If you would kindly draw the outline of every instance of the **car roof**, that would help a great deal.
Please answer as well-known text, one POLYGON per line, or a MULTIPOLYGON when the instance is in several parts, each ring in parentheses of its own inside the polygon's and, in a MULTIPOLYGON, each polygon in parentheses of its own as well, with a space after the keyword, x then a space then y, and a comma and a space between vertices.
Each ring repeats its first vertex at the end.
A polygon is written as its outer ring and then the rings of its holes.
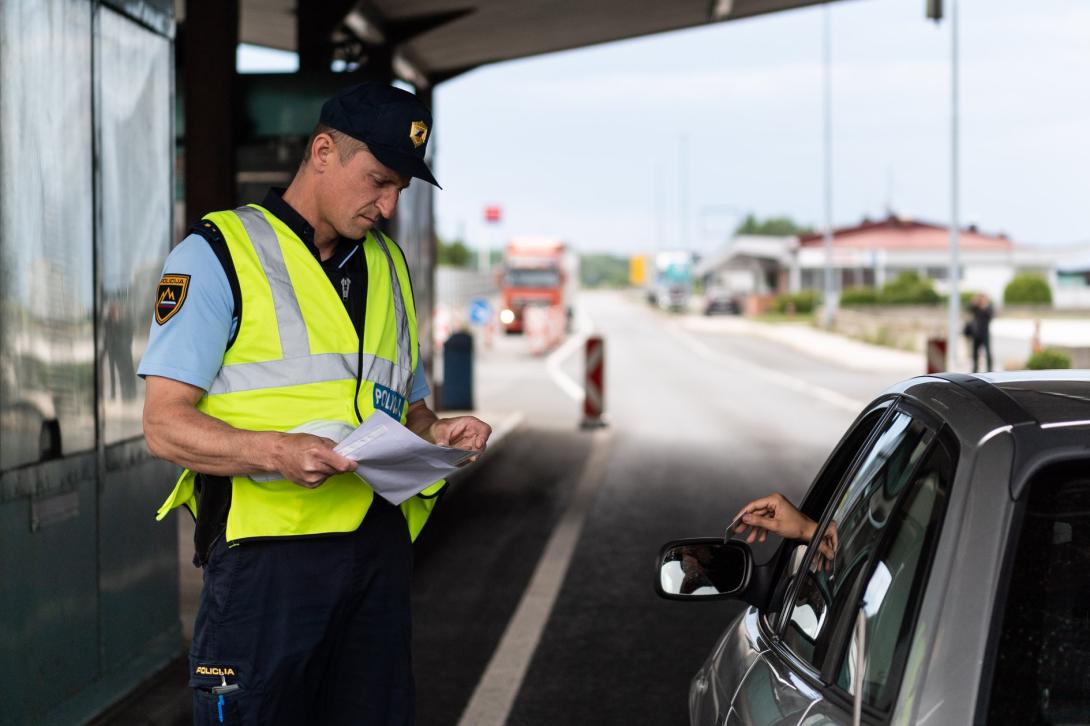
POLYGON ((979 377, 990 382, 1016 401, 1022 408, 1041 424, 1071 423, 1079 421, 1090 421, 1090 371, 1047 371, 1047 375, 1040 372, 1025 372, 983 375, 979 377))
POLYGON ((915 400, 939 416, 970 452, 977 451, 998 433, 1006 431, 1013 437, 1014 455, 1009 483, 1012 498, 1018 499, 1032 475, 1044 466, 1073 458, 1085 459, 1090 452, 1090 370, 1067 370, 1063 371, 1031 371, 977 374, 947 373, 910 379, 888 390, 887 394, 899 394, 915 400))
POLYGON ((1090 423, 1090 370, 1058 370, 1054 371, 1026 371, 977 374, 945 374, 922 376, 906 380, 888 390, 886 394, 904 394, 915 397, 926 390, 928 399, 939 404, 928 406, 942 412, 942 408, 955 407, 958 399, 969 393, 990 409, 1004 424, 1015 425, 1031 421, 1043 425, 1090 423), (956 383, 955 387, 933 385, 940 383, 956 383))

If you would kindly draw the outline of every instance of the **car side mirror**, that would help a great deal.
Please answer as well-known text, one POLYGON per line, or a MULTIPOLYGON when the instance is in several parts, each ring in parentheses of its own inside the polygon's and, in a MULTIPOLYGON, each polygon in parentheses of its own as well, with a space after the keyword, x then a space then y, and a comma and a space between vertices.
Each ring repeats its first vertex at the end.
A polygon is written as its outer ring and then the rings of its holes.
POLYGON ((753 557, 749 547, 740 541, 725 541, 721 538, 701 538, 672 541, 663 546, 658 556, 655 587, 657 594, 664 598, 683 600, 699 599, 708 600, 740 597, 748 588, 754 570, 753 557))

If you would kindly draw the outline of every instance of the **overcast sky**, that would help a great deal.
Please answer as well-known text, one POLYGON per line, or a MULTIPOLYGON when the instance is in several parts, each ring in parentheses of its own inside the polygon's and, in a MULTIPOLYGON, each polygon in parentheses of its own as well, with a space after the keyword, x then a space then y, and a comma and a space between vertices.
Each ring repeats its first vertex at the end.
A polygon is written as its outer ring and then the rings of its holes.
MULTIPOLYGON (((521 233, 560 234, 585 251, 638 252, 684 244, 702 252, 720 246, 741 212, 789 216, 816 226, 823 223, 822 118, 822 8, 811 8, 484 67, 441 85, 436 92, 436 174, 442 185, 436 205, 440 234, 449 240, 464 230, 470 242, 521 233), (501 230, 487 229, 481 211, 487 203, 501 204, 506 216, 501 230), (684 202, 682 172, 687 165, 688 199, 684 202)), ((1083 0, 961 0, 962 219, 1030 243, 1063 243, 1090 239, 1090 2, 1083 0)), ((832 5, 834 222, 840 226, 883 214, 888 204, 900 214, 946 223, 950 213, 950 29, 924 19, 924 0, 860 0, 832 5)))
MULTIPOLYGON (((493 244, 512 234, 557 234, 583 250, 631 253, 683 246, 705 252, 721 246, 741 214, 786 215, 817 227, 823 223, 822 114, 822 9, 818 7, 648 37, 484 67, 438 86, 435 98, 435 174, 445 189, 436 195, 440 236, 493 244), (483 206, 501 204, 505 220, 498 230, 483 223, 483 206)), ((1090 0, 961 0, 962 220, 1027 243, 1064 244, 1090 238, 1090 0)), ((856 0, 830 5, 832 28, 834 222, 840 226, 883 214, 888 206, 900 214, 945 224, 950 214, 950 26, 925 20, 923 0, 856 0)))

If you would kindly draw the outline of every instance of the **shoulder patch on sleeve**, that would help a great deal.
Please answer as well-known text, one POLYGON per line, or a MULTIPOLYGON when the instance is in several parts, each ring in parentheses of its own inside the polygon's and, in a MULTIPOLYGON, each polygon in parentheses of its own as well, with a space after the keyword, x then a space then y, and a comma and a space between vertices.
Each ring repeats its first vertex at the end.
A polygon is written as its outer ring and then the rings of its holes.
POLYGON ((180 310, 185 301, 190 275, 164 274, 161 279, 156 292, 155 321, 161 326, 180 310))

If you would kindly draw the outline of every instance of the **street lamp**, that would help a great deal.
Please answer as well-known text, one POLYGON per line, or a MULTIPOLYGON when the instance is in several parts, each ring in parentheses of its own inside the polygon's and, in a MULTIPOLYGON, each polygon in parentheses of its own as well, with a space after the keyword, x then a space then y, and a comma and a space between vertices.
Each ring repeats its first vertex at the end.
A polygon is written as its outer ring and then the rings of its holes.
POLYGON ((832 186, 833 182, 832 169, 831 52, 831 25, 829 5, 826 3, 823 9, 824 37, 824 174, 824 205, 825 209, 824 242, 825 263, 824 270, 824 323, 827 328, 831 328, 835 320, 838 303, 833 277, 833 233, 832 186))
POLYGON ((959 209, 959 105, 958 0, 950 0, 951 36, 951 212, 950 239, 951 247, 947 365, 948 369, 955 369, 958 359, 956 342, 958 338, 960 326, 960 287, 959 232, 960 228, 959 209))
MULTIPOLYGON (((949 0, 951 36, 951 157, 950 161, 951 187, 951 217, 949 230, 951 254, 949 268, 949 294, 946 368, 950 370, 956 369, 958 362, 958 343, 960 331, 960 265, 959 174, 959 63, 958 0, 949 0)), ((927 0, 926 11, 927 17, 937 22, 943 18, 943 0, 927 0)))

